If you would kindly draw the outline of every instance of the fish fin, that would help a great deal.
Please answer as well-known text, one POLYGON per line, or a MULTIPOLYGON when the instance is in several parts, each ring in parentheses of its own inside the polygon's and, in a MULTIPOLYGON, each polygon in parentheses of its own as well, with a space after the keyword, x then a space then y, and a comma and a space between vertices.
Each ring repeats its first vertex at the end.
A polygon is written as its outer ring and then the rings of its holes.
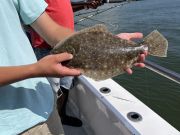
POLYGON ((86 28, 79 31, 80 33, 83 32, 83 33, 86 32, 97 32, 95 31, 102 32, 108 32, 108 30, 106 26, 102 24, 97 24, 91 27, 86 28))
POLYGON ((79 31, 74 34, 71 35, 62 40, 54 46, 52 51, 50 52, 53 53, 58 53, 59 48, 66 42, 68 41, 66 40, 69 40, 81 35, 82 33, 84 35, 86 33, 92 33, 90 32, 94 33, 95 32, 102 33, 106 32, 104 33, 109 33, 107 27, 105 25, 101 24, 96 24, 98 25, 95 25, 91 27, 86 28, 79 31))
POLYGON ((167 56, 168 42, 166 38, 160 33, 156 30, 153 31, 143 39, 143 43, 141 43, 148 46, 148 53, 151 55, 161 57, 165 57, 167 56))

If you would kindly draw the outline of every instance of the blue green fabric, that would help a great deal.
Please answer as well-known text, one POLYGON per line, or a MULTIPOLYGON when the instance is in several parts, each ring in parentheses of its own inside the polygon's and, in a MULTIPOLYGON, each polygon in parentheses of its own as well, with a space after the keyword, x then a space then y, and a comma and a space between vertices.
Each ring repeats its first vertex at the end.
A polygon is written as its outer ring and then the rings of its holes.
MULTIPOLYGON (((53 109, 54 99, 52 90, 48 82, 45 78, 31 78, 33 79, 28 79, 15 83, 1 87, 0 88, 0 135, 13 135, 18 134, 34 126, 39 123, 46 121, 53 109)), ((31 46, 22 26, 22 24, 30 24, 34 22, 44 11, 47 5, 43 0, 1 0, 0 5, 0 62, 0 66, 9 66, 24 65, 33 63, 37 61, 31 46)))

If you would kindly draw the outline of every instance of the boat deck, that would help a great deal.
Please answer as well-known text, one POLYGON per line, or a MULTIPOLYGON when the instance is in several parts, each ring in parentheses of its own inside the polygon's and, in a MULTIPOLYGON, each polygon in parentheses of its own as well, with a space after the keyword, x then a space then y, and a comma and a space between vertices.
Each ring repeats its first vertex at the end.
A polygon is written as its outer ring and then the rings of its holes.
MULTIPOLYGON (((63 130, 64 128, 65 135, 87 135, 87 131, 84 131, 86 130, 82 127, 85 125, 83 121, 83 125, 80 127, 75 127, 71 126, 63 125, 63 130)), ((67 113, 67 115, 75 117, 80 119, 82 118, 79 118, 78 114, 74 114, 72 111, 71 105, 70 104, 68 100, 66 111, 67 113)), ((71 97, 71 95, 70 93, 69 97, 71 97)), ((71 94, 71 90, 70 92, 71 94)))

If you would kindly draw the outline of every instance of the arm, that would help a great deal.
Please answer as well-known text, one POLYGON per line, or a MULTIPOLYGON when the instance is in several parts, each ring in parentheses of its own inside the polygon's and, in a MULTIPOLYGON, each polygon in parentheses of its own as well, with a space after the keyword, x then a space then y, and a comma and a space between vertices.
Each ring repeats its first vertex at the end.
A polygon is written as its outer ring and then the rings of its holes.
POLYGON ((67 28, 63 27, 59 25, 48 16, 46 12, 44 12, 35 22, 30 25, 35 29, 35 30, 47 43, 53 47, 54 46, 61 40, 69 36, 75 32, 67 28))
POLYGON ((51 55, 47 56, 42 59, 36 63, 28 65, 18 66, 4 67, 0 67, 0 86, 1 86, 12 83, 22 80, 30 78, 39 77, 54 77, 71 76, 75 76, 80 74, 80 70, 70 69, 61 65, 60 62, 61 62, 72 59, 72 55, 65 53, 61 53, 63 54, 51 55))
MULTIPOLYGON (((65 38, 74 33, 74 32, 57 24, 45 13, 43 13, 32 25, 32 26, 39 34, 40 35, 53 47, 55 45, 61 40, 65 38)), ((132 39, 137 38, 141 38, 144 36, 140 33, 124 33, 116 35, 121 38, 129 40, 132 39)), ((147 51, 139 56, 139 58, 138 62, 134 65, 139 67, 143 67, 145 66, 143 62, 144 62, 145 58, 146 54, 147 55, 147 51)), ((132 74, 132 70, 129 68, 127 69, 125 69, 127 73, 132 74)))
POLYGON ((36 72, 35 67, 32 63, 31 65, 19 66, 4 67, 0 67, 0 86, 12 83, 18 81, 32 77, 34 77, 35 73, 36 75, 35 70, 36 72))

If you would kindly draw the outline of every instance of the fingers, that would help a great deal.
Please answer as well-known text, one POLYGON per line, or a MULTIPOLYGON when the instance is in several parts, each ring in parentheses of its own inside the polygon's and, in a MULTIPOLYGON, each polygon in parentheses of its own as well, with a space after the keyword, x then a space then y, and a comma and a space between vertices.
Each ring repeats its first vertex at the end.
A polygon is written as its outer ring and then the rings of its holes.
POLYGON ((143 37, 143 34, 138 32, 134 32, 136 33, 121 33, 117 35, 118 37, 124 39, 129 40, 134 39, 138 39, 143 37))
POLYGON ((135 63, 134 66, 142 68, 146 66, 145 65, 144 63, 135 63))
POLYGON ((148 55, 148 51, 144 51, 143 53, 146 57, 148 55))
POLYGON ((61 62, 65 61, 70 60, 73 58, 73 55, 68 53, 63 53, 59 54, 55 54, 56 60, 57 62, 61 62))
POLYGON ((144 62, 145 60, 145 54, 140 54, 138 60, 138 62, 144 62))
MULTIPOLYGON (((76 76, 81 74, 80 70, 68 68, 68 67, 63 66, 60 64, 59 67, 60 65, 59 69, 59 73, 63 76, 76 76)), ((62 63, 62 62, 70 60, 73 58, 73 55, 68 53, 60 53, 62 54, 57 54, 55 55, 57 63, 62 63)))
MULTIPOLYGON (((145 68, 145 64, 143 63, 135 63, 134 65, 137 67, 143 68, 144 66, 145 68)), ((131 68, 130 68, 125 69, 125 70, 130 76, 133 72, 131 68)))
MULTIPOLYGON (((121 33, 117 35, 118 37, 124 39, 129 40, 143 38, 143 34, 138 32, 134 32, 136 33, 121 33)), ((149 52, 145 51, 141 54, 140 53, 137 63, 134 64, 135 66, 143 68, 144 66, 145 68, 145 64, 143 62, 145 61, 145 57, 149 54, 147 53, 149 52)), ((133 72, 130 68, 126 68, 125 70, 128 74, 132 74, 133 72)))
POLYGON ((76 76, 81 74, 80 70, 67 68, 67 67, 62 66, 61 68, 60 66, 61 70, 60 72, 62 76, 76 76))
POLYGON ((134 32, 136 33, 130 33, 129 36, 129 40, 136 39, 138 39, 143 38, 143 34, 138 32, 134 32))
POLYGON ((147 51, 143 52, 145 53, 139 55, 139 59, 138 59, 137 63, 134 64, 134 66, 141 67, 141 68, 145 67, 145 64, 143 63, 145 60, 146 55, 147 57, 147 51))
POLYGON ((139 54, 139 57, 137 61, 138 62, 140 63, 145 61, 145 59, 148 54, 148 53, 149 52, 145 51, 141 54, 139 54))
MULTIPOLYGON (((146 57, 148 53, 147 52, 146 50, 145 52, 142 53, 144 54, 140 54, 139 58, 137 63, 134 64, 134 66, 142 68, 146 67, 145 66, 145 64, 143 63, 145 60, 145 55, 146 57)), ((128 74, 132 74, 134 72, 129 68, 125 69, 125 70, 128 74)))
POLYGON ((125 69, 125 71, 130 75, 134 72, 129 68, 125 69))

